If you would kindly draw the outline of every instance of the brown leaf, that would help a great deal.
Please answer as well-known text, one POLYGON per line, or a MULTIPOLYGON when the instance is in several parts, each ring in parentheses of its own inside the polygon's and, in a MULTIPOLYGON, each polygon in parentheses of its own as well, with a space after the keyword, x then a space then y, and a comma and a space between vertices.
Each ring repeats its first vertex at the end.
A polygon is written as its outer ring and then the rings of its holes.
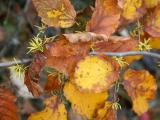
POLYGON ((76 12, 70 2, 70 0, 32 0, 38 12, 38 14, 41 18, 44 23, 49 26, 60 27, 65 28, 70 27, 74 24, 75 20, 74 20, 76 16, 76 12))
POLYGON ((107 34, 105 35, 110 36, 114 31, 115 33, 115 31, 119 24, 119 22, 121 11, 118 6, 116 0, 96 0, 96 8, 93 14, 91 19, 88 23, 86 29, 87 31, 94 32, 100 34, 107 34))
POLYGON ((59 40, 55 42, 53 42, 47 45, 46 44, 47 48, 45 51, 46 57, 47 57, 46 61, 46 65, 54 68, 63 73, 67 75, 71 75, 74 71, 74 69, 78 61, 87 55, 88 55, 90 44, 89 42, 83 42, 71 43, 64 37, 60 38, 59 39, 59 40))
POLYGON ((126 71, 124 75, 124 87, 127 91, 129 95, 133 101, 133 108, 135 112, 139 115, 140 115, 147 111, 149 106, 148 103, 148 101, 154 99, 156 95, 157 86, 156 81, 154 78, 148 71, 144 70, 134 70, 130 69, 126 71))
POLYGON ((88 54, 90 43, 88 42, 84 42, 70 43, 64 36, 60 36, 57 41, 55 41, 48 43, 44 46, 44 52, 42 53, 38 53, 34 54, 34 56, 33 60, 28 69, 28 71, 26 71, 25 78, 25 83, 30 91, 31 91, 34 96, 38 96, 42 94, 45 91, 57 90, 57 89, 61 88, 61 85, 58 80, 58 76, 50 76, 48 80, 44 86, 40 85, 40 73, 44 67, 44 66, 48 66, 49 67, 54 68, 60 72, 63 73, 68 76, 69 75, 73 74, 76 63, 81 59, 88 54))
POLYGON ((47 83, 45 85, 44 90, 49 92, 50 91, 56 91, 61 89, 62 87, 61 83, 58 77, 58 74, 52 74, 52 73, 48 75, 47 83))
POLYGON ((16 99, 16 97, 12 95, 10 91, 6 89, 5 89, 2 87, 0 87, 0 116, 2 120, 20 120, 19 117, 18 113, 18 109, 14 103, 16 99))
POLYGON ((32 62, 29 67, 27 71, 26 69, 25 76, 25 80, 24 82, 28 88, 31 93, 35 96, 39 96, 43 91, 43 90, 39 84, 40 73, 45 64, 44 65, 45 61, 45 57, 44 54, 40 53, 36 53, 35 55, 34 53, 34 57, 32 61, 32 62))
POLYGON ((160 37, 160 5, 158 5, 154 10, 147 18, 146 24, 145 27, 145 31, 150 35, 153 37, 160 37))
POLYGON ((32 94, 33 96, 37 96, 41 95, 41 94, 43 91, 41 87, 39 86, 38 82, 33 81, 32 78, 29 73, 29 70, 26 70, 25 75, 25 80, 24 78, 25 81, 24 82, 28 89, 32 94))
POLYGON ((94 46, 95 46, 95 51, 102 52, 121 52, 130 51, 134 49, 135 49, 135 48, 137 45, 137 41, 135 39, 128 37, 123 37, 114 36, 110 37, 108 41, 99 41, 99 42, 97 41, 94 46))

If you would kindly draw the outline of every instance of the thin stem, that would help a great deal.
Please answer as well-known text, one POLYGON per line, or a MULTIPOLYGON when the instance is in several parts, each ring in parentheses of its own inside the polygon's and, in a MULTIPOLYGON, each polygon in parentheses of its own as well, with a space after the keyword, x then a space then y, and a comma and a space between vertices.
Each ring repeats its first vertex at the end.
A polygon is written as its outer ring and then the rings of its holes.
MULTIPOLYGON (((96 52, 92 51, 94 52, 90 52, 89 55, 99 55, 114 56, 122 57, 125 56, 131 56, 142 55, 156 58, 160 59, 160 54, 152 52, 144 51, 136 51, 122 52, 103 52, 105 53, 96 52)), ((25 59, 21 60, 17 60, 15 63, 15 61, 11 61, 2 63, 0 63, 0 68, 5 67, 14 66, 12 65, 20 64, 24 64, 29 63, 33 60, 31 59, 25 59)))
POLYGON ((156 58, 160 59, 160 54, 146 51, 130 51, 128 52, 106 52, 102 53, 96 52, 91 52, 88 54, 93 55, 100 55, 113 56, 123 57, 124 56, 131 56, 142 55, 156 58))
POLYGON ((24 59, 20 60, 12 61, 0 63, 0 68, 4 67, 8 67, 13 66, 17 64, 24 64, 28 63, 32 61, 32 59, 24 59))

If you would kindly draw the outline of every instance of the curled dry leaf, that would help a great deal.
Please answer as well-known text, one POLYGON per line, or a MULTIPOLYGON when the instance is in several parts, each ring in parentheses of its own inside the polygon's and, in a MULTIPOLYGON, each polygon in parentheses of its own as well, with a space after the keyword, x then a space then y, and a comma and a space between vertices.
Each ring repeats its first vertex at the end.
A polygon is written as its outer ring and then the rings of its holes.
POLYGON ((105 104, 103 108, 98 109, 96 118, 92 119, 95 120, 116 120, 116 109, 115 111, 112 107, 112 103, 110 102, 105 102, 105 104))
POLYGON ((59 99, 56 97, 52 97, 46 100, 48 101, 45 102, 46 106, 45 109, 39 112, 33 113, 31 115, 28 119, 29 120, 67 120, 67 112, 63 103, 61 103, 59 99))
POLYGON ((32 62, 29 67, 27 71, 26 69, 25 75, 24 82, 28 88, 31 93, 35 96, 39 96, 43 91, 43 90, 39 84, 40 73, 45 64, 44 65, 45 61, 45 57, 44 54, 40 53, 36 53, 35 55, 34 53, 34 57, 32 61, 32 62))
POLYGON ((104 34, 108 36, 110 36, 117 28, 119 24, 119 22, 121 11, 118 6, 116 0, 96 0, 96 7, 91 19, 88 23, 86 29, 86 30, 90 32, 94 32, 100 34, 104 34))
POLYGON ((127 37, 111 36, 108 41, 99 41, 95 42, 94 46, 95 50, 95 51, 102 52, 102 53, 105 52, 121 52, 130 51, 136 48, 136 47, 138 43, 135 39, 128 37, 127 37))
POLYGON ((143 6, 143 0, 119 0, 119 3, 118 3, 123 10, 122 16, 126 19, 129 20, 134 20, 144 15, 145 11, 145 8, 143 6))
POLYGON ((0 87, 0 117, 1 117, 0 119, 3 120, 20 120, 19 117, 18 113, 18 109, 15 104, 16 97, 12 95, 12 94, 9 90, 5 89, 2 87, 0 87))
POLYGON ((60 27, 65 28, 70 27, 74 24, 76 15, 76 12, 73 7, 71 3, 70 4, 70 0, 32 0, 37 10, 38 14, 41 18, 43 23, 44 23, 49 26, 60 27))
POLYGON ((144 70, 137 70, 128 69, 124 74, 124 86, 132 100, 133 100, 133 110, 139 115, 140 115, 147 111, 149 106, 148 103, 148 101, 154 99, 156 94, 157 87, 156 80, 154 78, 148 71, 144 70))
POLYGON ((79 90, 85 91, 83 90, 90 92, 94 92, 98 93, 104 91, 105 91, 111 87, 111 86, 118 78, 118 69, 116 64, 110 59, 105 59, 101 57, 93 56, 87 56, 82 60, 79 62, 78 62, 74 75, 74 79, 72 81, 81 89, 79 90))
POLYGON ((69 100, 71 102, 71 106, 73 110, 73 112, 75 112, 81 115, 85 116, 89 119, 91 119, 94 115, 94 114, 99 107, 104 104, 104 103, 108 96, 108 93, 106 92, 98 93, 94 93, 80 92, 73 84, 69 82, 70 83, 66 83, 64 89, 64 94, 68 101, 69 100))
POLYGON ((153 37, 160 37, 160 5, 159 5, 154 9, 153 13, 150 14, 147 18, 145 26, 145 31, 150 35, 153 37))

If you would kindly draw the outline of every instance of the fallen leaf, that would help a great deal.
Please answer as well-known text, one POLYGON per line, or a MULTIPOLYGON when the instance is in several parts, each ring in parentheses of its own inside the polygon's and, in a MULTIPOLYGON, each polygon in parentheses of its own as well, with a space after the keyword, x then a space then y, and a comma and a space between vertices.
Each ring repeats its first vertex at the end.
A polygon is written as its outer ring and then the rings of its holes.
POLYGON ((99 92, 105 91, 111 87, 111 83, 112 85, 118 78, 118 73, 117 66, 114 64, 111 63, 114 62, 108 59, 105 59, 101 57, 93 56, 87 56, 77 64, 74 75, 74 79, 72 80, 80 90, 84 91, 100 93, 99 92))
POLYGON ((0 87, 0 116, 2 120, 20 120, 18 113, 18 109, 14 102, 15 102, 16 98, 16 97, 12 95, 12 94, 9 90, 5 89, 2 87, 0 87))
POLYGON ((89 119, 91 119, 94 115, 95 111, 102 105, 103 105, 108 96, 108 93, 106 92, 98 93, 94 93, 80 92, 73 84, 69 82, 70 83, 66 83, 64 87, 64 94, 68 101, 69 100, 71 102, 71 106, 73 111, 74 113, 74 111, 79 114, 85 116, 89 119))
POLYGON ((160 8, 159 4, 149 16, 148 14, 148 17, 146 19, 145 30, 150 36, 155 37, 160 37, 160 8))
POLYGON ((44 23, 49 26, 59 27, 66 28, 71 27, 75 22, 76 12, 73 7, 71 3, 70 4, 70 0, 32 0, 34 4, 35 8, 36 7, 38 14, 41 18, 43 23, 44 23))
POLYGON ((121 11, 117 4, 117 1, 115 0, 96 0, 96 7, 91 19, 88 23, 86 27, 86 29, 87 31, 96 33, 100 34, 104 34, 108 36, 109 36, 116 31, 117 28, 119 24, 120 17, 121 11))
POLYGON ((155 98, 156 94, 157 87, 156 80, 154 78, 148 71, 144 70, 136 70, 128 69, 124 74, 124 87, 127 91, 129 95, 133 101, 133 108, 135 112, 139 115, 140 115, 147 111, 148 109, 147 105, 148 106, 149 106, 148 104, 149 100, 151 100, 155 98))

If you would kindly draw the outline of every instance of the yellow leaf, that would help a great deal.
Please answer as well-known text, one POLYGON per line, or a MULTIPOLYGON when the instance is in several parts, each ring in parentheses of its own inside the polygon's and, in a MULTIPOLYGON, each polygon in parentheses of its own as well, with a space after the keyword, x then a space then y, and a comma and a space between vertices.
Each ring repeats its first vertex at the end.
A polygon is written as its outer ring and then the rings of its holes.
POLYGON ((145 4, 147 8, 152 8, 156 6, 157 4, 158 6, 158 4, 160 1, 160 0, 144 0, 145 4))
POLYGON ((126 56, 124 57, 125 61, 129 64, 133 62, 134 61, 139 60, 144 56, 138 55, 134 56, 126 56))
POLYGON ((142 0, 125 0, 124 6, 123 9, 123 15, 126 19, 133 20, 136 16, 137 18, 138 12, 137 11, 142 5, 142 0))
POLYGON ((73 111, 77 112, 78 114, 86 116, 89 120, 90 119, 93 117, 96 110, 97 109, 102 105, 103 105, 108 96, 107 92, 99 93, 90 93, 82 92, 78 91, 76 87, 71 83, 66 83, 65 87, 64 88, 64 94, 66 97, 71 103, 71 104, 73 111))
POLYGON ((110 83, 115 81, 115 79, 112 79, 111 76, 113 76, 114 70, 114 69, 111 63, 107 61, 102 58, 94 56, 87 56, 85 59, 80 61, 77 65, 77 67, 75 71, 74 77, 75 77, 74 81, 77 86, 82 90, 92 91, 96 92, 100 92, 105 90, 109 88, 111 84, 110 83))
POLYGON ((67 120, 67 112, 63 103, 61 103, 59 99, 56 97, 52 97, 48 99, 45 101, 46 106, 45 109, 39 112, 33 113, 31 115, 28 119, 29 120, 67 120))
POLYGON ((150 39, 149 43, 153 49, 160 49, 160 43, 159 45, 160 41, 160 38, 151 38, 151 41, 150 39))
POLYGON ((143 114, 143 113, 147 112, 147 111, 149 107, 147 100, 143 97, 139 96, 140 97, 136 97, 133 101, 133 110, 139 115, 143 114))
MULTIPOLYGON (((139 60, 144 56, 140 55, 135 55, 137 56, 125 56, 124 58, 127 63, 130 64, 135 61, 138 60, 139 60)), ((136 47, 135 48, 133 51, 137 51, 138 50, 138 46, 136 47)))
POLYGON ((128 69, 124 74, 124 87, 127 91, 129 95, 133 101, 133 108, 135 112, 139 115, 140 115, 147 111, 148 109, 148 101, 154 99, 156 95, 157 86, 156 81, 154 78, 148 71, 144 70, 137 70, 128 69))
POLYGON ((110 102, 106 102, 103 108, 102 108, 98 110, 96 118, 92 120, 116 120, 116 110, 112 109, 112 103, 110 102))
POLYGON ((66 28, 71 27, 75 22, 76 12, 73 7, 71 3, 70 4, 70 0, 33 0, 33 2, 37 10, 39 16, 40 16, 43 23, 49 26, 59 27, 66 28))

